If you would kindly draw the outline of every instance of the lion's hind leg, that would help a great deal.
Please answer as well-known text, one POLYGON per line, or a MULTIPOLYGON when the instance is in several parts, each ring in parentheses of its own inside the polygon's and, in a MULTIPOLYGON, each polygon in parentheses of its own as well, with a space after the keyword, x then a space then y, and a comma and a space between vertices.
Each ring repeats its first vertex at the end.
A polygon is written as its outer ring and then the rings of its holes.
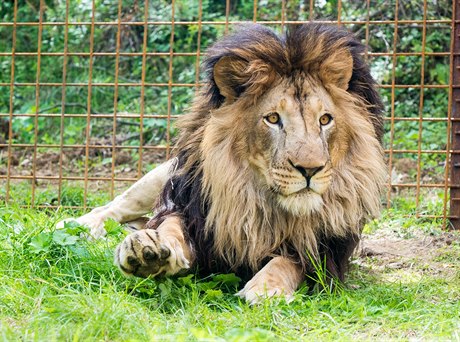
POLYGON ((115 252, 115 263, 125 275, 133 275, 141 277, 164 275, 173 275, 188 270, 192 265, 195 259, 193 248, 185 238, 183 231, 183 223, 180 217, 174 215, 168 217, 155 229, 146 228, 129 234, 117 248, 115 252))
POLYGON ((276 256, 271 260, 258 272, 254 276, 237 295, 243 298, 251 304, 251 305, 259 303, 265 299, 277 296, 284 296, 288 301, 292 299, 292 296, 302 282, 304 278, 302 267, 288 258, 280 256, 276 256))

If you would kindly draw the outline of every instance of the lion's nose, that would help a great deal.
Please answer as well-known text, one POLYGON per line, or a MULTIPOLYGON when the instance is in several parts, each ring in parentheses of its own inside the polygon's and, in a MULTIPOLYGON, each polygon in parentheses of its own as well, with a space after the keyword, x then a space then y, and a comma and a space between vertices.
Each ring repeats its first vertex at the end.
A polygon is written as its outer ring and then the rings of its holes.
POLYGON ((301 172, 304 176, 304 177, 311 178, 318 173, 324 168, 324 165, 321 166, 312 168, 305 168, 303 169, 305 173, 301 172))
POLYGON ((323 169, 324 169, 325 165, 313 166, 306 167, 298 164, 295 164, 291 161, 290 160, 291 165, 301 173, 303 177, 307 180, 307 187, 309 187, 311 178, 318 173, 323 169))

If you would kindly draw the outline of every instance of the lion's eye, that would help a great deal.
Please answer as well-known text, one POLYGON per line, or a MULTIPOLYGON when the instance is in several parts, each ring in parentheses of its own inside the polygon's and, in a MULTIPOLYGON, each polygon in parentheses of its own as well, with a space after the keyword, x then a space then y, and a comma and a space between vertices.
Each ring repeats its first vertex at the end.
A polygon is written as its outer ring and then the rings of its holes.
POLYGON ((278 113, 274 112, 267 115, 265 118, 266 121, 271 124, 279 124, 280 122, 280 117, 278 113))
POLYGON ((329 114, 325 114, 321 116, 319 120, 321 125, 324 126, 328 125, 332 120, 333 119, 331 115, 329 114))

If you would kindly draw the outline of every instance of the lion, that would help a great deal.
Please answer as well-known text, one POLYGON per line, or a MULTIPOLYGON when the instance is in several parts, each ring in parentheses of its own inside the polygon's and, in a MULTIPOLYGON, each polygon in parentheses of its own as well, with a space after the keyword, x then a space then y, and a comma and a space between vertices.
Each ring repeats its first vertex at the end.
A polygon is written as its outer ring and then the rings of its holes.
POLYGON ((96 237, 104 234, 103 221, 109 217, 121 222, 129 222, 136 230, 128 235, 115 250, 115 263, 124 274, 143 277, 172 276, 197 268, 202 275, 220 272, 234 272, 247 282, 237 294, 252 304, 273 296, 283 296, 289 300, 302 282, 312 278, 314 260, 324 262, 329 279, 344 280, 350 256, 358 243, 364 224, 379 215, 381 194, 387 177, 382 146, 383 124, 383 108, 376 85, 362 56, 364 48, 353 35, 342 29, 317 23, 290 26, 284 34, 278 34, 260 24, 246 25, 209 47, 204 63, 205 85, 197 95, 189 112, 178 120, 179 135, 174 152, 174 158, 153 170, 108 205, 94 210, 76 221, 92 227, 91 234, 96 237), (146 223, 141 218, 155 204, 155 215, 146 223))

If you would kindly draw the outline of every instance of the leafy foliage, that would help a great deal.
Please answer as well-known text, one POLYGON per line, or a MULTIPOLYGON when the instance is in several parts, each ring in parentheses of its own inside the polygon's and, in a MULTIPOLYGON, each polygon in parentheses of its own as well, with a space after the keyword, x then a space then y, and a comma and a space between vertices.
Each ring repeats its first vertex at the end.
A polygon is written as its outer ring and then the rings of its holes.
MULTIPOLYGON (((112 126, 112 118, 98 118, 97 114, 113 114, 115 87, 98 87, 98 83, 115 82, 115 69, 118 65, 118 82, 139 84, 144 74, 147 83, 167 84, 169 80, 171 25, 150 25, 144 46, 144 25, 123 25, 120 34, 120 52, 125 53, 141 53, 145 47, 146 52, 167 53, 162 55, 147 57, 145 70, 142 70, 142 56, 121 56, 118 61, 115 56, 70 56, 65 59, 61 56, 42 56, 40 60, 40 74, 37 73, 37 57, 15 56, 14 82, 64 82, 63 65, 67 64, 65 82, 79 85, 67 86, 64 91, 60 86, 41 86, 39 108, 36 107, 34 87, 16 86, 12 112, 22 114, 51 113, 86 114, 88 108, 94 116, 90 126, 92 138, 105 136, 112 126), (93 84, 90 107, 87 102, 90 80, 93 84), (65 107, 61 109, 61 98, 65 90, 65 107), (91 81, 88 72, 92 67, 91 81)), ((372 52, 422 52, 447 52, 450 44, 449 27, 441 24, 430 24, 425 31, 419 24, 399 24, 397 46, 393 46, 394 28, 390 25, 370 25, 368 46, 372 52), (427 43, 422 46, 423 38, 427 43)), ((421 74, 422 56, 397 56, 395 68, 396 84, 448 84, 449 65, 446 57, 425 57, 424 63, 425 73, 421 74)), ((40 46, 42 52, 64 52, 66 45, 69 52, 89 52, 91 36, 90 25, 44 26, 40 46), (63 39, 68 29, 68 40, 63 39)), ((15 143, 34 143, 33 129, 38 129, 38 143, 51 144, 60 140, 60 118, 39 117, 38 122, 32 117, 17 117, 12 121, 15 143)), ((186 24, 174 26, 174 52, 191 53, 204 49, 225 31, 224 25, 204 25, 198 42, 198 24, 186 24)), ((96 21, 110 21, 110 25, 95 26, 93 52, 114 53, 117 45, 117 28, 118 8, 110 1, 96 0, 96 21)), ((318 1, 312 11, 303 1, 293 1, 286 5, 286 17, 290 20, 306 20, 310 18, 337 18, 337 0, 327 2, 318 1)), ((145 87, 145 114, 168 115, 168 87, 158 85, 145 87)), ((420 88, 395 93, 395 117, 419 117, 420 88)), ((194 56, 174 56, 172 63, 172 82, 194 84, 198 72, 194 56)), ((141 109, 141 95, 139 86, 118 87, 117 113, 139 113, 141 109)), ((447 109, 446 90, 425 89, 422 112, 437 118, 445 117, 447 109)), ((16 52, 36 52, 38 48, 38 26, 20 26, 16 31, 16 52)), ((159 144, 165 143, 165 119, 144 119, 144 142, 159 144)), ((171 115, 180 115, 185 111, 194 92, 193 87, 172 87, 171 115)), ((135 0, 125 0, 122 5, 120 20, 124 21, 143 22, 145 14, 144 2, 135 0)), ((175 21, 195 21, 199 19, 198 2, 177 0, 175 11, 175 21)), ((392 61, 389 55, 371 60, 373 72, 382 83, 392 83, 392 61)), ((64 119, 64 144, 76 143, 75 136, 86 130, 86 117, 64 119)), ((171 19, 171 6, 169 0, 149 1, 148 21, 163 21, 171 19)), ((202 20, 225 21, 225 5, 221 1, 207 0, 202 3, 202 20)), ((39 0, 19 1, 17 17, 20 22, 36 22, 39 18, 39 0)), ((372 1, 370 7, 370 20, 394 20, 394 6, 391 1, 372 1)), ((80 0, 70 3, 69 18, 71 22, 89 22, 91 18, 91 2, 80 0)), ((257 20, 281 20, 281 3, 262 0, 258 3, 257 20)), ((251 20, 254 15, 253 1, 231 1, 230 19, 251 20)), ((65 1, 47 0, 43 21, 64 21, 66 12, 65 1)), ((367 12, 360 2, 343 2, 342 20, 365 20, 367 12)), ((420 19, 421 2, 408 0, 401 3, 398 15, 399 19, 420 19)), ((427 6, 427 18, 450 19, 449 1, 441 0, 427 6)), ((121 120, 116 134, 122 139, 138 129, 140 122, 137 117, 127 124, 121 120)), ((446 132, 440 128, 422 139, 435 143, 441 150, 446 141, 446 132)), ((12 49, 12 31, 10 26, 0 26, 0 40, 6 42, 2 50, 8 52, 12 49)), ((1 58, 0 63, 0 82, 10 82, 11 58, 1 58)), ((13 22, 13 2, 6 1, 1 4, 0 19, 6 22, 13 22)), ((418 130, 403 122, 396 122, 395 131, 417 138, 418 130)), ((0 112, 9 112, 9 90, 5 86, 0 93, 0 112)), ((350 25, 349 29, 364 38, 364 25, 350 25)), ((391 103, 392 92, 383 90, 387 105, 391 103)), ((396 139, 395 146, 405 145, 401 139, 396 139)))

